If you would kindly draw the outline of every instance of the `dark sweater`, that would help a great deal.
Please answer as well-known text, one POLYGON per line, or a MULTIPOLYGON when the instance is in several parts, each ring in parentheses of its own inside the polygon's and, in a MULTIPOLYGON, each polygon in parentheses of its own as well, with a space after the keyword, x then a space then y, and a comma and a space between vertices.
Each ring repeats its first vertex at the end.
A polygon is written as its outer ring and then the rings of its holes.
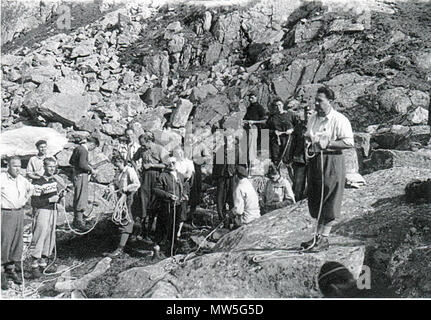
POLYGON ((266 112, 264 108, 258 103, 254 103, 250 104, 245 115, 243 119, 246 120, 262 120, 265 118, 266 112))
POLYGON ((42 177, 36 180, 33 180, 34 192, 31 198, 31 203, 32 207, 39 209, 47 209, 52 210, 55 208, 55 204, 49 202, 49 198, 53 196, 58 195, 58 190, 60 189, 60 185, 58 184, 57 180, 52 177, 48 178, 42 177))
POLYGON ((90 173, 91 169, 88 163, 88 152, 87 150, 84 146, 80 145, 74 149, 71 157, 69 161, 69 164, 74 167, 74 168, 77 172, 78 173, 90 173))
POLYGON ((155 186, 153 190, 158 197, 165 201, 170 201, 170 195, 172 194, 176 195, 180 199, 186 195, 184 185, 184 177, 181 173, 177 173, 178 181, 174 181, 174 176, 168 172, 161 173, 155 186))
POLYGON ((297 117, 293 112, 289 111, 288 112, 281 114, 277 114, 271 115, 267 121, 266 126, 268 130, 269 128, 270 134, 270 138, 273 139, 277 139, 275 133, 275 131, 286 131, 290 129, 293 129, 298 123, 299 122, 297 117))

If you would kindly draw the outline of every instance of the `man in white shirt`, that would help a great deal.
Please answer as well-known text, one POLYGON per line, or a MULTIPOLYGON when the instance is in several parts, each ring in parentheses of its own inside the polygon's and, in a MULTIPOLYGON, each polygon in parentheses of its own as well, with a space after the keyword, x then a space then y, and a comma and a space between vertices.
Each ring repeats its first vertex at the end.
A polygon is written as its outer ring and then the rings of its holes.
POLYGON ((233 197, 234 199, 234 206, 232 212, 235 216, 235 225, 240 226, 247 224, 260 217, 259 199, 258 195, 248 177, 247 169, 241 166, 237 166, 236 172, 239 180, 235 188, 233 197))
POLYGON ((21 278, 15 273, 15 263, 21 261, 22 257, 23 247, 24 215, 24 206, 32 195, 34 189, 32 184, 25 178, 19 174, 21 167, 21 161, 19 157, 11 157, 8 162, 8 171, 0 173, 1 189, 1 281, 2 289, 6 290, 8 286, 6 279, 6 275, 17 284, 21 284, 21 278))
POLYGON ((47 155, 47 142, 44 140, 40 140, 35 143, 38 153, 36 156, 31 157, 28 163, 26 171, 27 178, 32 179, 29 181, 39 179, 43 176, 45 171, 44 169, 44 165, 43 161, 47 155))
POLYGON ((353 134, 350 122, 345 116, 338 112, 332 107, 331 103, 334 99, 334 94, 332 90, 325 87, 320 87, 317 92, 315 102, 315 107, 316 113, 310 117, 307 127, 306 138, 316 156, 309 160, 307 176, 308 190, 308 204, 310 213, 313 218, 317 219, 318 227, 316 236, 309 241, 301 244, 302 247, 308 248, 314 244, 313 250, 326 250, 329 246, 328 237, 335 220, 340 214, 346 174, 344 157, 342 151, 343 149, 352 148, 354 144, 353 134), (322 182, 324 187, 324 193, 322 198, 322 182), (318 218, 320 209, 321 204, 321 210, 320 217, 318 218), (322 161, 323 163, 323 173, 322 170, 322 161))

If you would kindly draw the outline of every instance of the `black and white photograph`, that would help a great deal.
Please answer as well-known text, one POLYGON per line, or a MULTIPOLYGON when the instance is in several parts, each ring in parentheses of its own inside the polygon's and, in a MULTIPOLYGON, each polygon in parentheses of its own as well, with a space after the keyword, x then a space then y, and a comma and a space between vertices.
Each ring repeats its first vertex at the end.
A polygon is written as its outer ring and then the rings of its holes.
POLYGON ((140 300, 143 304, 157 302, 155 319, 250 317, 268 318, 270 303, 278 305, 280 316, 294 299, 310 310, 315 300, 431 300, 431 0, 1 0, 1 124, 0 143, 1 165, 1 300, 110 300, 140 300))

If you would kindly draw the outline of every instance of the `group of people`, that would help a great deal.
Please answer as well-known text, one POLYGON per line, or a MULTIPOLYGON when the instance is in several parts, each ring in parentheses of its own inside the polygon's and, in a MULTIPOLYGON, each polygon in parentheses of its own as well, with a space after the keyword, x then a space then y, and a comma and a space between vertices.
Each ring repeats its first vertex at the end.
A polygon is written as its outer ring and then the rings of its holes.
MULTIPOLYGON (((241 226, 255 220, 267 212, 287 206, 307 196, 310 215, 319 221, 317 231, 310 241, 302 243, 303 248, 312 245, 317 249, 326 249, 329 245, 328 238, 333 224, 340 211, 344 186, 345 170, 342 150, 353 147, 353 134, 349 120, 333 108, 334 93, 326 87, 320 87, 317 92, 315 100, 315 111, 312 115, 312 108, 305 108, 303 120, 287 109, 281 99, 275 99, 269 114, 257 102, 256 93, 249 94, 250 105, 244 118, 244 128, 247 135, 247 164, 230 163, 226 160, 228 149, 223 150, 225 161, 213 164, 213 180, 217 188, 217 210, 220 222, 229 227, 241 226), (269 129, 269 148, 272 164, 269 168, 268 180, 259 197, 250 178, 249 169, 262 147, 258 143, 262 128, 269 129), (290 180, 279 173, 282 162, 291 168, 290 180)), ((118 223, 120 238, 117 248, 106 256, 115 257, 121 255, 128 241, 142 240, 153 245, 155 256, 159 255, 163 246, 172 253, 174 246, 180 237, 185 222, 193 222, 196 209, 202 200, 202 164, 211 163, 213 155, 203 144, 192 147, 192 154, 186 156, 180 145, 170 152, 155 142, 154 134, 146 131, 136 139, 134 129, 130 127, 126 131, 113 155, 112 162, 117 169, 113 184, 118 199, 123 196, 126 202, 128 223, 118 223)), ((4 283, 4 274, 19 284, 20 280, 14 269, 15 263, 21 261, 24 212, 23 208, 30 197, 33 210, 33 235, 31 249, 33 275, 37 278, 45 267, 55 245, 55 230, 58 204, 64 195, 66 187, 56 174, 56 160, 46 155, 46 141, 37 141, 38 154, 30 159, 27 169, 27 179, 20 175, 21 160, 17 157, 9 158, 8 171, 1 174, 2 232, 1 236, 2 264, 2 288, 4 283)), ((72 226, 76 230, 85 232, 88 228, 85 221, 85 216, 88 205, 88 191, 90 178, 95 172, 88 160, 88 154, 100 145, 97 137, 80 138, 79 146, 75 148, 69 162, 73 169, 73 200, 74 220, 72 226)))

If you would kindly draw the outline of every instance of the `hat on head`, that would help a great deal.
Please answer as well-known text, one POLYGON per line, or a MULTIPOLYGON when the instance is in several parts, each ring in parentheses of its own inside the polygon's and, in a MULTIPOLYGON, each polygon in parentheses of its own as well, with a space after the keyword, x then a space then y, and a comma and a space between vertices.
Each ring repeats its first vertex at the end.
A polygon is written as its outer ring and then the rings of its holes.
POLYGON ((249 92, 248 94, 249 98, 251 96, 256 96, 257 98, 257 95, 255 91, 253 90, 249 92))
POLYGON ((267 175, 268 177, 275 176, 280 174, 275 165, 273 164, 272 163, 269 167, 267 175))

